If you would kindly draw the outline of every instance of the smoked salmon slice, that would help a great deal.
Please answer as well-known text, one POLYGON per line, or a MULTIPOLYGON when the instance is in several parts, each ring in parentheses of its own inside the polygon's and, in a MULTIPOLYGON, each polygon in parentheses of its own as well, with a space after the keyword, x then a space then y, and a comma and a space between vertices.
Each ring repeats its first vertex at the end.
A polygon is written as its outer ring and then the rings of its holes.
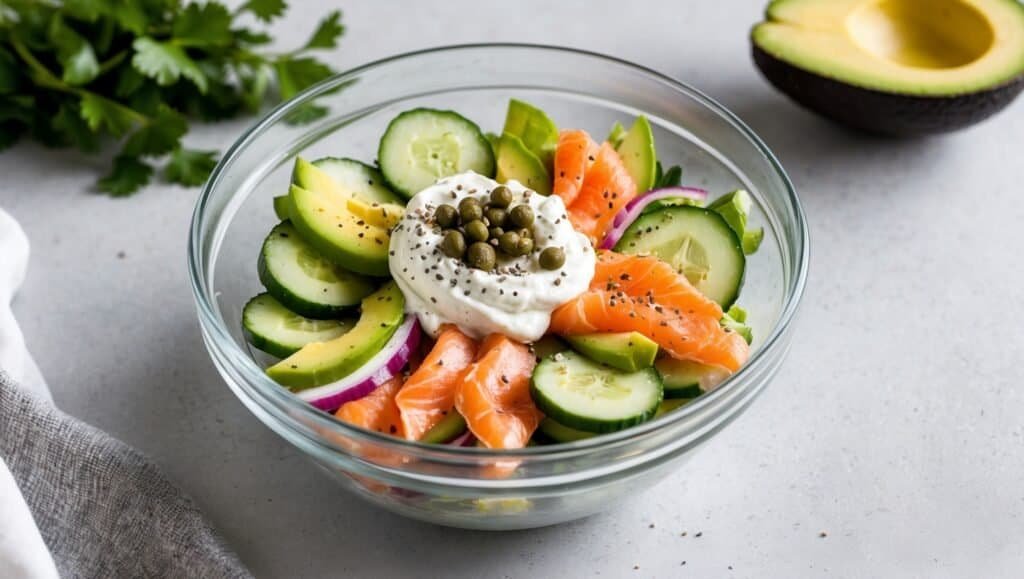
POLYGON ((466 370, 455 396, 455 406, 466 420, 468 427, 475 437, 487 447, 508 449, 524 447, 543 418, 543 414, 535 406, 529 391, 530 378, 537 360, 525 345, 514 341, 501 334, 491 334, 485 338, 480 346, 477 361, 466 370))
POLYGON ((582 186, 576 197, 568 207, 569 219, 578 231, 588 236, 596 246, 611 228, 614 218, 637 194, 636 185, 626 168, 620 156, 609 143, 604 143, 599 148, 594 162, 585 173, 582 186))
POLYGON ((554 176, 552 192, 562 198, 567 208, 575 200, 584 182, 584 176, 586 172, 596 159, 598 146, 586 131, 580 130, 562 130, 559 135, 554 157, 554 176))
POLYGON ((456 391, 466 370, 476 358, 478 344, 452 325, 446 325, 437 339, 433 347, 417 368, 408 378, 396 397, 396 403, 400 412, 405 438, 409 440, 418 440, 454 409, 456 391))
POLYGON ((629 296, 645 297, 663 308, 668 308, 678 315, 684 313, 706 315, 718 321, 723 315, 721 307, 714 301, 706 297, 690 283, 684 275, 680 275, 671 265, 654 256, 629 255, 608 251, 601 251, 598 255, 594 276, 591 283, 591 289, 603 289, 614 293, 619 292, 629 296))
POLYGON ((347 402, 336 411, 335 416, 341 420, 366 429, 402 437, 402 424, 398 407, 395 402, 395 398, 402 385, 402 379, 396 376, 378 387, 369 394, 359 399, 347 402))

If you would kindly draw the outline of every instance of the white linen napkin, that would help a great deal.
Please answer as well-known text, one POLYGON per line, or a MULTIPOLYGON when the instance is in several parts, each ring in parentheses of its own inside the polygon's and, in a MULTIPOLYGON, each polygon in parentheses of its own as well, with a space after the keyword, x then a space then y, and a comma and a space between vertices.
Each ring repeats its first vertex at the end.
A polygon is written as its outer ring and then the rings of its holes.
MULTIPOLYGON (((28 353, 20 330, 15 321, 10 305, 25 276, 29 252, 28 240, 21 228, 8 213, 0 208, 0 367, 18 382, 41 397, 50 398, 49 392, 35 363, 28 353)), ((53 559, 43 540, 29 509, 5 461, 0 456, 0 513, 4 513, 0 521, 0 566, 10 577, 41 578, 59 577, 53 559)))

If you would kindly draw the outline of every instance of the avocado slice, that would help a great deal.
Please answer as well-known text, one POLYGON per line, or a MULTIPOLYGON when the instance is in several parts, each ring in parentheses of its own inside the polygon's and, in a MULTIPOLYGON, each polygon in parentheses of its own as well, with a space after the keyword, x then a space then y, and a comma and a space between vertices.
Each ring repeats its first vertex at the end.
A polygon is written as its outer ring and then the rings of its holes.
POLYGON ((638 194, 648 191, 654 186, 657 163, 654 138, 649 122, 645 116, 641 115, 637 119, 616 148, 628 172, 635 182, 638 194))
POLYGON ((727 194, 719 198, 706 207, 721 215, 740 240, 745 254, 749 255, 755 253, 763 239, 763 228, 747 229, 748 218, 752 205, 751 196, 744 190, 740 189, 727 194))
POLYGON ((552 186, 548 173, 540 159, 527 148, 521 139, 509 133, 502 133, 498 143, 497 166, 496 180, 501 183, 505 183, 513 179, 542 195, 550 195, 552 186))
POLYGON ((526 102, 516 99, 510 99, 503 132, 518 137, 526 148, 540 160, 546 170, 550 170, 553 165, 554 152, 557 146, 558 136, 558 129, 554 122, 540 109, 526 102))
POLYGON ((624 332, 620 333, 601 333, 567 336, 565 338, 573 348, 593 360, 624 371, 631 372, 650 367, 654 362, 658 352, 658 345, 646 336, 637 332, 624 332))
POLYGON ((765 21, 755 26, 751 34, 754 60, 768 81, 800 104, 850 126, 877 133, 896 135, 914 135, 947 131, 973 124, 1001 110, 1024 89, 1024 6, 1016 0, 887 0, 775 0, 768 5, 765 21))
POLYGON ((291 205, 291 221, 302 237, 325 257, 348 270, 372 276, 388 276, 388 262, 389 230, 365 221, 350 209, 349 204, 352 198, 342 194, 335 194, 305 189, 292 184, 289 194, 291 205))
POLYGON ((288 195, 282 195, 273 197, 273 208, 276 216, 282 221, 286 221, 290 219, 290 200, 288 195))
POLYGON ((331 340, 307 344, 298 351, 266 370, 267 374, 277 382, 295 391, 326 384, 341 379, 359 368, 379 351, 393 335, 404 318, 404 296, 393 281, 385 284, 377 291, 362 300, 360 319, 349 332, 331 340))

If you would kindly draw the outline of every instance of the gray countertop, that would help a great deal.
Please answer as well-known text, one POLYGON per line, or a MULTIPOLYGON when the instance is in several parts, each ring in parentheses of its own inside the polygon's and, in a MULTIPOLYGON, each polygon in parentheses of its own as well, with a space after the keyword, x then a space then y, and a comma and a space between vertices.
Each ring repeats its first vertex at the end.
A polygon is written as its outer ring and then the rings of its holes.
MULTIPOLYGON (((1017 364, 1024 356, 1021 250, 1024 194, 1020 139, 1024 132, 1024 103, 979 126, 949 137, 910 141, 880 140, 850 133, 802 111, 769 88, 750 63, 747 30, 760 17, 762 2, 631 2, 628 6, 599 2, 392 2, 344 1, 349 31, 334 59, 341 68, 424 46, 475 41, 517 41, 562 44, 600 51, 642 63, 704 89, 747 121, 777 153, 801 192, 812 234, 811 277, 790 356, 775 382, 744 417, 723 432, 672 477, 608 513, 558 527, 526 532, 484 534, 432 527, 384 513, 346 494, 248 413, 221 382, 201 343, 185 267, 185 238, 196 191, 158 185, 129 200, 114 200, 88 191, 103 162, 24 144, 0 156, 0 204, 21 221, 34 245, 30 273, 14 310, 60 407, 148 452, 198 502, 256 575, 269 577, 534 576, 784 577, 803 576, 1010 577, 1024 568, 1024 396, 1017 364)), ((290 44, 305 35, 325 2, 299 1, 276 29, 290 44)), ((200 146, 225 148, 248 120, 196 129, 188 141, 200 146)))

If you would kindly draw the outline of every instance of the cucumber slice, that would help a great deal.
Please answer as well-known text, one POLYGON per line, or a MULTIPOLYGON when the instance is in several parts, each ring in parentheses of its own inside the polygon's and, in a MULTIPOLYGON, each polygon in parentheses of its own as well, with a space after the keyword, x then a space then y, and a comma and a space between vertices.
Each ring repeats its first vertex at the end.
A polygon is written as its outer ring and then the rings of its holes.
POLYGON ((661 376, 664 387, 664 398, 669 399, 688 398, 694 398, 701 395, 703 391, 700 386, 701 378, 714 369, 706 365, 690 361, 665 357, 655 361, 655 368, 661 376))
POLYGON ((444 177, 472 170, 487 177, 493 177, 495 169, 495 159, 490 144, 481 132, 477 125, 455 112, 423 108, 405 111, 391 121, 381 139, 378 152, 378 161, 382 174, 393 190, 404 197, 409 198, 444 177))
POLYGON ((259 278, 270 294, 292 311, 310 318, 325 319, 337 317, 350 307, 359 304, 362 299, 374 291, 374 284, 369 278, 346 271, 325 258, 302 238, 290 223, 284 222, 274 228, 264 242, 258 264, 259 278))
POLYGON ((306 318, 289 310, 268 293, 263 293, 250 300, 243 308, 242 322, 248 341, 255 347, 276 357, 285 358, 310 343, 327 341, 339 337, 354 328, 355 320, 318 320, 306 318))
POLYGON ((280 196, 273 197, 273 208, 276 216, 282 221, 286 221, 290 219, 290 201, 288 195, 284 195, 280 196))
POLYGON ((531 393, 539 409, 556 421, 571 428, 596 433, 612 432, 644 422, 653 416, 664 394, 659 374, 651 368, 635 372, 625 372, 595 363, 574 352, 562 352, 542 361, 534 371, 531 382, 531 393))
POLYGON ((452 440, 466 431, 467 424, 463 416, 453 409, 439 422, 424 434, 420 441, 426 443, 441 444, 452 440))
POLYGON ((540 423, 537 430, 547 439, 557 443, 562 443, 578 441, 597 436, 595 433, 582 431, 568 427, 557 422, 550 418, 544 418, 540 423))
POLYGON ((629 227, 615 246, 615 251, 630 254, 652 254, 672 265, 706 296, 728 309, 738 297, 744 280, 745 258, 739 238, 722 216, 713 210, 689 206, 676 206, 665 208, 639 217, 629 227))
POLYGON ((347 158, 337 158, 327 157, 312 161, 314 165, 326 173, 332 178, 345 190, 361 201, 403 205, 405 204, 403 199, 388 188, 382 175, 377 169, 358 161, 347 158))

